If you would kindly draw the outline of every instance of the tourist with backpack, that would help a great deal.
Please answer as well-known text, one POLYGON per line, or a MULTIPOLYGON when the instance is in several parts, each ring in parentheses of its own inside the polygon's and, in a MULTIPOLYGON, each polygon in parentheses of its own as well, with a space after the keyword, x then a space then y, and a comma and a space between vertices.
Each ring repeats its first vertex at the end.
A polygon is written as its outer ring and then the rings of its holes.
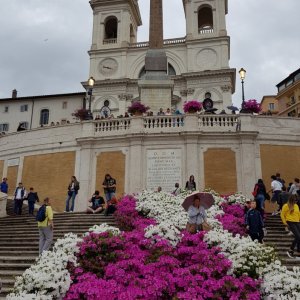
POLYGON ((43 204, 39 209, 36 216, 36 221, 38 221, 39 237, 39 254, 46 250, 46 251, 49 250, 53 240, 53 227, 54 229, 53 220, 53 212, 50 204, 50 200, 48 197, 44 199, 44 203, 43 204))
POLYGON ((75 203, 75 199, 77 194, 80 187, 79 183, 74 175, 73 177, 72 175, 70 184, 68 186, 68 192, 66 200, 66 207, 65 212, 72 212, 74 211, 75 203), (69 208, 69 203, 71 199, 71 208, 69 208))
POLYGON ((22 209, 24 198, 26 198, 27 194, 25 187, 24 188, 22 182, 20 182, 17 187, 14 194, 14 213, 17 215, 21 215, 22 213, 22 209))

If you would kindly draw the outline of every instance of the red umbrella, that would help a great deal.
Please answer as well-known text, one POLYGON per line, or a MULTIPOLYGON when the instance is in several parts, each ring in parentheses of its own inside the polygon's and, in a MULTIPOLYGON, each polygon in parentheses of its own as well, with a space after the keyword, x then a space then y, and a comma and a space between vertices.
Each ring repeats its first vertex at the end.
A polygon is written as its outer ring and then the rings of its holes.
POLYGON ((204 207, 206 209, 210 208, 214 203, 214 199, 212 195, 213 194, 202 192, 195 192, 186 197, 183 203, 182 204, 183 208, 187 211, 192 204, 193 206, 193 202, 196 197, 198 197, 200 200, 200 205, 204 207))

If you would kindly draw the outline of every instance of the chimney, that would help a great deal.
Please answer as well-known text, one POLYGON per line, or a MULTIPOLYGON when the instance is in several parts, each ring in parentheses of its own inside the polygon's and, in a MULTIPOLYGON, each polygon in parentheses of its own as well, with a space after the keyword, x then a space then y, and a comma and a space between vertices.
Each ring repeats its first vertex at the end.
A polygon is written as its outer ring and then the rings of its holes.
POLYGON ((15 99, 17 98, 17 90, 15 89, 13 90, 12 91, 12 98, 15 99))

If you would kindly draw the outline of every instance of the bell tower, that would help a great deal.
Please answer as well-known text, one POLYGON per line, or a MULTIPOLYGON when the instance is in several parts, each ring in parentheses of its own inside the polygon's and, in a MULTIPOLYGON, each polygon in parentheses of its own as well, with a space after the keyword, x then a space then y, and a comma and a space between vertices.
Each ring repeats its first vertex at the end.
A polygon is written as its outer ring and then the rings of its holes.
POLYGON ((212 37, 219 37, 227 35, 226 26, 226 21, 225 17, 228 12, 228 0, 183 0, 184 7, 186 19, 186 31, 188 40, 201 39, 212 37))
POLYGON ((93 11, 93 33, 91 50, 100 50, 105 49, 125 47, 132 43, 136 43, 137 39, 137 30, 138 26, 142 25, 141 17, 137 0, 91 0, 90 4, 93 11))

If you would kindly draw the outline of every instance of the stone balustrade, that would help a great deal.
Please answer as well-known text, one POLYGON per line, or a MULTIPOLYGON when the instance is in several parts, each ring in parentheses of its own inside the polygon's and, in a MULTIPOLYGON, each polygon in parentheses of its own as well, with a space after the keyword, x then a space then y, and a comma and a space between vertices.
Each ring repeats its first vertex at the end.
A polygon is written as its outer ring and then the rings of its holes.
POLYGON ((199 115, 196 114, 192 115, 182 115, 160 116, 124 118, 111 119, 107 119, 94 121, 94 125, 95 135, 105 135, 106 133, 110 135, 116 134, 117 135, 121 132, 133 133, 131 134, 140 133, 153 133, 157 132, 164 133, 168 133, 184 131, 199 131, 210 132, 214 131, 219 132, 228 132, 239 131, 241 127, 240 124, 240 119, 238 115, 199 115))
POLYGON ((1 192, 0 193, 0 218, 2 218, 6 216, 7 215, 6 212, 7 196, 8 195, 1 192))
MULTIPOLYGON (((169 45, 180 44, 184 44, 186 42, 186 38, 184 37, 181 38, 165 39, 163 43, 165 44, 163 45, 169 45)), ((130 48, 140 48, 149 47, 149 42, 140 42, 138 43, 132 43, 130 44, 130 48)))

